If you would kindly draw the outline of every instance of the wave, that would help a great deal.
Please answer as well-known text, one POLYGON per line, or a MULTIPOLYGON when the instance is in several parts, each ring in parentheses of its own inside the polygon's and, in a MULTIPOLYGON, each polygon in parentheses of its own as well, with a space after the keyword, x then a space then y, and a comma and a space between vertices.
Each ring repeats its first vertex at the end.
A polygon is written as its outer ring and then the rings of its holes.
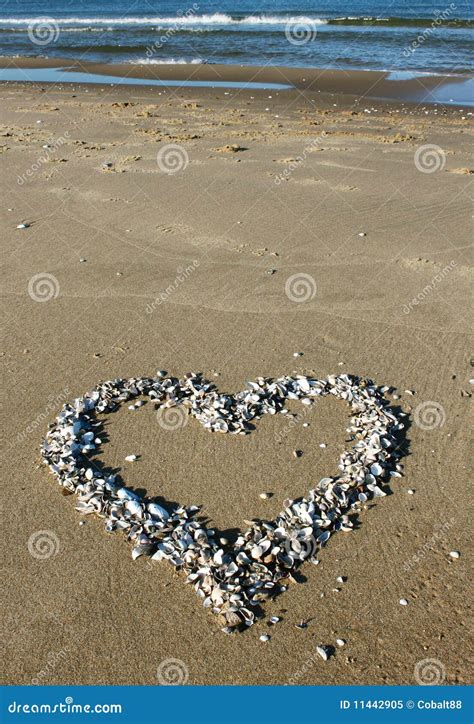
POLYGON ((25 18, 16 17, 0 18, 0 28, 20 28, 36 24, 52 24, 70 32, 77 30, 93 32, 133 26, 141 27, 152 26, 166 28, 190 29, 201 26, 249 26, 264 25, 284 28, 289 24, 304 26, 309 25, 399 27, 425 27, 442 25, 446 27, 463 28, 474 28, 474 19, 451 18, 446 14, 438 13, 428 17, 369 17, 351 16, 335 18, 331 17, 292 16, 282 15, 256 15, 236 16, 220 13, 197 15, 190 13, 185 15, 169 16, 139 17, 53 17, 42 16, 25 18))
POLYGON ((241 17, 218 13, 213 14, 172 16, 168 17, 90 17, 86 18, 76 17, 49 17, 45 16, 25 18, 0 18, 0 25, 12 26, 48 23, 59 25, 96 26, 161 25, 171 25, 175 26, 188 25, 252 25, 263 24, 284 26, 288 23, 303 23, 326 24, 328 19, 314 18, 303 16, 278 16, 250 15, 241 17))
POLYGON ((127 61, 128 64, 139 65, 157 65, 194 64, 198 64, 205 63, 204 59, 196 58, 189 60, 183 58, 175 59, 174 58, 168 59, 160 59, 141 58, 139 59, 132 59, 127 61))
POLYGON ((332 18, 327 21, 329 25, 366 26, 407 27, 422 27, 442 25, 444 26, 469 28, 474 26, 474 19, 450 18, 448 14, 443 19, 443 15, 440 13, 429 17, 417 17, 413 18, 399 17, 350 17, 332 18))

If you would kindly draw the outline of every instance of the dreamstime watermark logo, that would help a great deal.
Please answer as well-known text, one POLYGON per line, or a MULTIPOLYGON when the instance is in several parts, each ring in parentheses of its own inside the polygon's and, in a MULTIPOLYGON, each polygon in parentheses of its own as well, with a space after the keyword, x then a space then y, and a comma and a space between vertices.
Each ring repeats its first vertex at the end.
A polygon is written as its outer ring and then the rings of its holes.
POLYGON ((304 662, 299 669, 295 671, 292 675, 288 677, 287 682, 288 685, 296 685, 301 678, 317 663, 321 660, 319 655, 316 651, 312 653, 308 652, 308 654, 304 662))
POLYGON ((430 552, 438 548, 441 540, 445 539, 452 527, 455 525, 456 520, 453 516, 449 521, 437 524, 433 533, 419 549, 409 559, 404 562, 403 570, 408 573, 412 571, 426 556, 430 552))
POLYGON ((403 55, 407 58, 412 54, 427 40, 432 36, 435 32, 451 15, 457 8, 456 3, 452 3, 442 11, 436 10, 434 12, 435 17, 429 27, 425 28, 423 32, 418 35, 403 51, 403 55))
POLYGON ((158 408, 156 415, 159 424, 164 430, 173 431, 184 428, 187 424, 188 420, 188 412, 183 406, 163 407, 158 408))
POLYGON ((59 293, 59 283, 57 279, 54 275, 45 272, 41 272, 31 277, 28 283, 28 293, 31 299, 36 302, 46 302, 56 298, 59 293))
POLYGON ((189 671, 187 665, 182 660, 171 658, 162 661, 158 666, 156 675, 158 680, 161 685, 182 685, 186 684, 189 678, 189 671))
POLYGON ((65 696, 64 702, 42 703, 32 703, 24 704, 13 701, 8 705, 8 712, 12 714, 52 714, 56 715, 63 714, 122 714, 122 704, 99 703, 95 704, 84 703, 74 703, 74 699, 70 696, 65 696))
POLYGON ((317 26, 315 22, 307 18, 306 20, 296 21, 291 20, 286 23, 285 30, 285 36, 288 42, 294 45, 302 45, 315 40, 317 33, 317 26))
POLYGON ((157 160, 158 166, 162 172, 168 175, 172 175, 186 169, 189 163, 189 157, 185 148, 178 144, 168 144, 160 148, 157 155, 157 160))
POLYGON ((314 558, 318 550, 318 542, 312 534, 310 538, 303 540, 299 540, 297 546, 300 549, 299 554, 301 559, 306 560, 310 560, 314 558))
POLYGON ((58 652, 50 652, 47 657, 47 661, 45 667, 41 671, 37 672, 35 676, 31 681, 31 685, 38 685, 43 684, 45 679, 48 679, 55 669, 60 662, 64 661, 67 657, 66 650, 62 649, 58 652))
POLYGON ((414 420, 416 425, 423 430, 428 431, 442 427, 445 423, 446 419, 446 414, 443 406, 439 402, 428 400, 418 404, 414 411, 414 420))
POLYGON ((426 144, 417 149, 414 155, 414 162, 418 171, 427 174, 443 170, 446 162, 446 156, 444 150, 436 144, 426 144))
POLYGON ((437 659, 428 658, 419 661, 415 664, 414 671, 414 678, 419 685, 426 686, 435 686, 440 685, 445 681, 446 675, 446 669, 442 662, 437 659))
POLYGON ((51 417, 51 413, 64 404, 69 396, 69 389, 65 387, 64 391, 56 395, 50 395, 49 400, 42 412, 39 413, 36 418, 29 423, 24 430, 18 432, 16 438, 19 443, 23 442, 29 434, 33 433, 38 427, 51 417))
POLYGON ((200 265, 199 260, 193 260, 193 263, 184 268, 178 267, 176 276, 172 284, 168 285, 165 290, 161 291, 159 295, 151 303, 147 304, 145 310, 147 314, 152 314, 158 306, 168 301, 170 297, 189 277, 200 265))
POLYGON ((303 149, 303 152, 290 161, 287 167, 283 172, 277 175, 274 179, 275 185, 279 185, 284 181, 288 181, 293 172, 304 162, 309 154, 315 151, 327 135, 324 130, 319 136, 303 149))
POLYGON ((277 444, 282 443, 290 433, 292 429, 302 422, 307 416, 308 411, 309 407, 305 406, 302 412, 295 413, 289 418, 283 429, 275 433, 274 439, 277 444))
POLYGON ((177 10, 177 16, 180 18, 168 28, 164 34, 159 37, 157 41, 150 46, 147 46, 145 54, 148 58, 152 58, 157 51, 163 48, 166 43, 178 32, 183 24, 186 23, 186 20, 194 16, 199 8, 199 4, 195 3, 184 12, 181 9, 177 10))
POLYGON ((27 31, 30 41, 36 45, 45 46, 55 42, 58 40, 60 31, 57 22, 52 18, 42 18, 29 24, 27 31))
POLYGON ((28 540, 28 550, 31 556, 39 560, 45 560, 57 554, 59 550, 59 540, 56 534, 50 530, 39 530, 31 535, 28 540))
POLYGON ((298 303, 302 303, 310 301, 315 297, 317 290, 317 285, 315 279, 309 274, 299 272, 288 277, 285 283, 285 295, 293 302, 298 303))
POLYGON ((44 151, 30 167, 22 174, 17 177, 17 183, 21 186, 39 170, 42 165, 50 161, 51 155, 63 145, 64 145, 69 137, 69 131, 66 131, 63 136, 56 138, 50 138, 44 147, 44 151))
POLYGON ((412 311, 414 307, 423 302, 429 294, 433 291, 437 284, 441 282, 456 266, 456 262, 452 259, 448 266, 447 265, 431 279, 431 282, 424 287, 422 291, 407 304, 403 305, 403 313, 407 315, 412 311))

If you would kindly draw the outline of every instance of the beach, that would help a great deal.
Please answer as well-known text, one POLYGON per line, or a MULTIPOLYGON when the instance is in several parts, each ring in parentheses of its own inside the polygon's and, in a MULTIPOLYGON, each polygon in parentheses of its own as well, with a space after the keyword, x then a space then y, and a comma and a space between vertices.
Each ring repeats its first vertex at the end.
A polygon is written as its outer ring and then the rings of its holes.
MULTIPOLYGON (((110 84, 1 82, 2 232, 4 333, 0 352, 4 378, 6 430, 3 497, 7 545, 4 560, 4 684, 156 684, 160 662, 174 658, 186 666, 188 684, 414 684, 417 663, 435 659, 444 684, 467 684, 472 679, 470 633, 468 440, 474 360, 470 353, 472 268, 472 114, 468 107, 428 103, 437 83, 409 78, 395 88, 385 73, 248 68, 184 65, 126 69, 131 77, 203 81, 204 87, 113 85, 125 70, 109 68, 110 84), (226 636, 190 586, 165 563, 133 558, 124 536, 106 534, 99 518, 79 514, 41 462, 40 446, 61 406, 107 379, 154 375, 158 369, 180 377, 189 371, 200 372, 223 392, 234 393, 259 376, 353 374, 386 386, 391 405, 406 416, 402 477, 390 479, 390 494, 361 506, 355 531, 335 534, 318 555, 319 565, 305 564, 286 592, 265 604, 264 617, 244 632, 226 636), (335 648, 327 662, 314 652, 318 644, 335 648), (270 615, 282 620, 269 628, 270 615)), ((209 524, 231 536, 253 518, 274 519, 286 498, 297 499, 321 478, 336 473, 338 457, 347 444, 348 409, 331 398, 308 408, 289 405, 297 417, 267 416, 246 436, 214 435, 192 419, 176 428, 161 425, 152 404, 109 415, 101 461, 120 472, 126 485, 178 504, 197 504, 209 524)), ((57 61, 14 61, 15 68, 57 67, 57 61)), ((78 64, 77 71, 104 74, 104 66, 78 64)))

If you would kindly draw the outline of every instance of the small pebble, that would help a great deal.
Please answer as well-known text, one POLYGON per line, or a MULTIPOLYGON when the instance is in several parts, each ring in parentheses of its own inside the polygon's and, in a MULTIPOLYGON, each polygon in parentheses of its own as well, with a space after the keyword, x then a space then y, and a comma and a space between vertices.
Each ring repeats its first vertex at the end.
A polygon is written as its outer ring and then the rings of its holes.
POLYGON ((454 559, 459 559, 461 554, 460 553, 459 551, 455 550, 451 551, 450 550, 449 556, 454 559))
POLYGON ((408 601, 404 598, 403 598, 399 600, 399 604, 403 606, 407 606, 408 605, 408 601))

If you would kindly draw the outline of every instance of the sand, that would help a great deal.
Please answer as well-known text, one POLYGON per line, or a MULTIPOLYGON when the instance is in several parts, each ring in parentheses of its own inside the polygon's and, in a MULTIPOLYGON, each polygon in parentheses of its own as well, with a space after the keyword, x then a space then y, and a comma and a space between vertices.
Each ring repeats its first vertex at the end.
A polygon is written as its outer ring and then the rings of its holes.
MULTIPOLYGON (((5 682, 20 684, 156 684, 159 663, 172 657, 185 663, 191 684, 413 684, 416 662, 435 658, 446 683, 468 683, 472 674, 469 663, 469 501, 467 447, 473 364, 468 345, 472 261, 470 250, 472 139, 468 116, 457 109, 435 111, 301 89, 283 92, 92 87, 2 84, 1 99, 2 202, 1 207, 4 331, 1 354, 5 392, 5 444, 2 501, 6 547, 3 578, 5 682), (408 413, 404 477, 391 481, 392 494, 362 509, 355 532, 335 535, 320 555, 320 565, 304 565, 301 578, 264 611, 283 620, 270 630, 264 619, 243 634, 227 637, 180 576, 166 564, 132 560, 124 538, 106 534, 99 519, 82 519, 40 462, 39 447, 48 425, 63 403, 107 378, 152 374, 158 368, 177 375, 200 370, 222 390, 237 391, 258 375, 353 373, 393 387, 398 408, 408 413), (438 171, 423 173, 414 164, 415 151, 428 143, 443 149, 438 171), (182 169, 170 175, 160 170, 156 155, 168 144, 178 144, 182 169), (44 560, 29 554, 28 541, 39 531, 47 531, 55 553, 44 560), (295 301, 284 290, 293 274, 312 279, 307 301, 295 301), (318 644, 334 645, 337 637, 347 641, 327 663, 314 653, 318 644), (31 278, 47 273, 51 299, 36 301, 44 292, 31 278), (294 627, 302 619, 311 621, 304 631, 294 627), (269 643, 258 640, 264 631, 272 634, 269 643)), ((120 469, 127 484, 179 503, 199 503, 208 521, 230 535, 252 517, 274 518, 284 498, 302 496, 316 479, 335 472, 338 455, 347 440, 347 410, 335 401, 322 401, 290 427, 283 417, 265 419, 246 437, 210 435, 193 419, 181 430, 163 430, 150 404, 133 413, 125 408, 108 419, 103 461, 120 469), (141 456, 132 466, 123 461, 131 452, 141 456)))

